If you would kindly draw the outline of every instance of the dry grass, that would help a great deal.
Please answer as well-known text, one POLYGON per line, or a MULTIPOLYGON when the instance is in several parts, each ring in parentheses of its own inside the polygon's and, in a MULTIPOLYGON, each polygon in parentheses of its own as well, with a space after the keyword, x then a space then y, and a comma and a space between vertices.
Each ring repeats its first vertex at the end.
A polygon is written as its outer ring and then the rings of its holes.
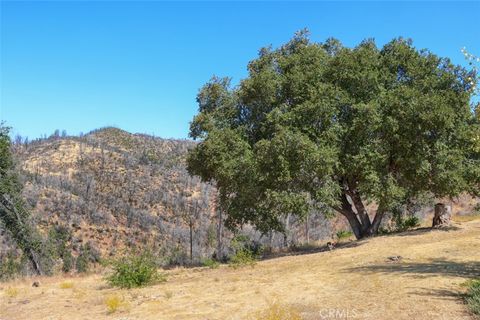
POLYGON ((126 304, 123 298, 116 294, 114 294, 106 297, 104 301, 105 305, 107 308, 107 313, 110 314, 116 312, 121 308, 125 306, 126 306, 126 304))
POLYGON ((65 281, 61 283, 60 282, 59 287, 62 289, 70 289, 74 287, 74 283, 71 281, 65 281))
POLYGON ((480 214, 475 214, 477 215, 455 215, 452 217, 453 221, 461 223, 462 222, 467 222, 476 220, 480 220, 480 214))
POLYGON ((19 280, 5 284, 0 295, 0 319, 121 319, 211 319, 246 319, 292 312, 297 313, 304 320, 325 319, 422 319, 473 319, 461 297, 467 288, 461 286, 466 280, 478 278, 480 267, 480 219, 459 224, 448 230, 418 230, 351 243, 333 251, 285 257, 258 262, 255 268, 234 269, 222 266, 217 269, 200 268, 168 270, 168 282, 149 287, 127 290, 105 287, 102 275, 91 275, 67 280, 74 282, 74 290, 61 290, 58 285, 66 280, 59 277, 19 280), (104 300, 110 295, 116 295, 128 303, 128 308, 117 307, 115 314, 109 314, 104 300), (7 287, 17 287, 22 293, 22 299, 3 299, 7 287), (38 279, 42 285, 38 288, 31 288, 31 282, 38 279), (388 261, 388 257, 400 255, 402 259, 397 262, 388 261), (279 301, 277 305, 272 307, 272 301, 279 301))
POLYGON ((264 310, 259 311, 255 313, 251 319, 254 320, 301 320, 302 318, 299 311, 294 306, 285 305, 275 302, 270 305, 264 310))
POLYGON ((17 297, 19 293, 19 288, 9 287, 4 290, 5 296, 10 297, 8 298, 13 298, 17 297))

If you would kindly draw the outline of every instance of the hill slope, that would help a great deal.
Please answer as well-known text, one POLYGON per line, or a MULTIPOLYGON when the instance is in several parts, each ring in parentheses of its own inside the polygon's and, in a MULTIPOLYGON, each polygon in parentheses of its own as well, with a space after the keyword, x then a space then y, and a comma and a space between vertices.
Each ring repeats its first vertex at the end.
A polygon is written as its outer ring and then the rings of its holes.
POLYGON ((100 275, 67 279, 73 283, 73 288, 60 289, 63 278, 43 278, 39 288, 31 288, 32 279, 3 284, 0 294, 0 318, 11 319, 223 319, 247 319, 275 302, 283 308, 297 309, 303 319, 347 319, 389 319, 473 319, 462 302, 462 283, 471 278, 480 276, 480 219, 459 224, 449 230, 419 230, 401 234, 370 239, 328 252, 286 257, 259 262, 253 269, 249 267, 236 270, 225 266, 214 270, 202 268, 169 270, 167 282, 151 287, 129 290, 112 289, 105 286, 100 275), (105 298, 118 295, 124 303, 115 314, 108 314, 105 303, 105 298), (400 261, 392 262, 387 257, 400 255, 400 261), (15 288, 18 292, 16 296, 9 295, 15 288))
MULTIPOLYGON (((117 128, 110 127, 93 131, 81 137, 64 137, 56 136, 27 143, 15 143, 15 151, 25 184, 24 194, 38 225, 45 235, 56 228, 67 234, 67 248, 72 251, 74 257, 78 256, 87 246, 104 257, 112 256, 127 248, 151 247, 171 263, 189 263, 190 223, 193 229, 193 257, 195 261, 211 256, 215 250, 225 250, 231 235, 223 227, 223 223, 217 213, 215 203, 216 191, 215 187, 189 175, 186 170, 185 160, 188 150, 196 144, 192 141, 164 139, 142 134, 132 134, 117 128)), ((332 232, 330 227, 336 220, 326 220, 321 213, 312 213, 308 223, 310 241, 330 237, 332 232)), ((291 217, 289 240, 298 242, 305 241, 305 223, 297 223, 291 217)), ((14 246, 0 229, 0 257, 14 246)), ((273 235, 260 239, 266 244, 283 245, 283 235, 273 235)), ((259 241, 260 235, 247 227, 243 231, 259 241)))

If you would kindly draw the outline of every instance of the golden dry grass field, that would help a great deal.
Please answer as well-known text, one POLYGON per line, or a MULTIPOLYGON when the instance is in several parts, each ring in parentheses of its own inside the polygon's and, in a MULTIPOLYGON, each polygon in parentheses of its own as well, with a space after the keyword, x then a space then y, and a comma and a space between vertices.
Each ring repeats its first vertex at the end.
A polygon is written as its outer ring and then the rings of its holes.
POLYGON ((0 284, 0 320, 30 319, 256 319, 280 319, 271 313, 287 314, 286 319, 473 319, 466 309, 461 296, 465 289, 462 285, 466 280, 480 276, 480 219, 464 219, 456 222, 455 227, 447 231, 422 229, 414 231, 355 242, 333 251, 283 257, 259 262, 254 268, 248 267, 235 269, 225 266, 215 269, 200 268, 188 269, 178 269, 167 271, 168 281, 151 287, 127 290, 108 288, 101 274, 81 277, 57 277, 19 280, 0 284), (389 256, 401 256, 400 261, 389 261, 389 256), (32 281, 40 281, 40 287, 31 287, 32 281))

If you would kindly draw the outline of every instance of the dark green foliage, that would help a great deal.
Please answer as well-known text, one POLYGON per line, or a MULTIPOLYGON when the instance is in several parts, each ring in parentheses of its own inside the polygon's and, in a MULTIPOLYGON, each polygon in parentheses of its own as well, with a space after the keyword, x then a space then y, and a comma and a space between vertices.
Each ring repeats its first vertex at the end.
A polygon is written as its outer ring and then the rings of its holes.
POLYGON ((417 50, 409 39, 395 39, 380 48, 371 40, 365 40, 354 48, 343 47, 339 41, 330 39, 323 43, 310 43, 306 32, 300 32, 290 41, 277 49, 265 48, 260 51, 259 57, 248 64, 249 76, 232 89, 229 79, 215 77, 201 89, 198 95, 199 112, 191 122, 190 135, 202 141, 189 153, 188 170, 206 181, 215 181, 219 192, 219 204, 228 216, 225 224, 233 230, 248 222, 264 233, 271 230, 284 231, 284 215, 293 214, 303 217, 314 207, 327 211, 335 210, 346 217, 357 239, 375 234, 384 216, 398 206, 428 194, 438 197, 453 196, 465 191, 478 194, 480 183, 479 150, 474 144, 479 135, 479 124, 469 103, 473 92, 472 77, 474 72, 452 64, 448 58, 441 58, 426 50, 417 50), (378 208, 373 220, 365 208, 368 202, 377 202, 378 208))
POLYGON ((233 238, 231 242, 231 247, 234 253, 229 258, 229 263, 232 267, 237 268, 243 266, 249 265, 253 267, 256 263, 256 260, 262 255, 263 251, 263 247, 257 243, 252 241, 246 236, 242 235, 238 235, 233 238))
POLYGON ((70 251, 68 246, 72 236, 71 231, 66 227, 61 225, 59 226, 54 226, 49 230, 48 237, 48 241, 51 246, 53 251, 52 254, 56 260, 58 258, 63 258, 66 253, 70 251))
POLYGON ((210 258, 202 260, 202 265, 211 269, 215 269, 219 267, 220 263, 213 259, 210 258))
POLYGON ((474 280, 469 283, 469 286, 466 299, 467 304, 469 308, 473 313, 479 315, 480 317, 480 280, 474 280))
POLYGON ((419 218, 413 215, 412 216, 408 216, 405 218, 398 216, 395 220, 396 231, 405 231, 419 226, 420 222, 419 218))
POLYGON ((89 264, 88 253, 87 253, 84 251, 82 251, 75 261, 75 266, 78 273, 84 273, 88 272, 89 268, 89 264))
POLYGON ((74 264, 74 259, 70 251, 66 251, 63 256, 63 260, 62 271, 66 273, 70 272, 73 268, 74 264))
POLYGON ((0 281, 3 281, 15 278, 17 274, 21 273, 22 265, 21 260, 19 257, 15 257, 14 253, 10 253, 2 257, 0 257, 0 281))
POLYGON ((147 251, 139 254, 134 253, 112 261, 112 265, 113 271, 111 275, 107 277, 107 281, 113 286, 124 288, 131 288, 154 284, 165 280, 165 276, 158 272, 158 267, 154 256, 149 252, 147 251))
POLYGON ((101 258, 100 253, 93 246, 89 241, 88 243, 82 246, 80 252, 80 253, 76 260, 76 266, 77 272, 82 273, 88 272, 89 269, 92 264, 100 263, 102 259, 101 258))

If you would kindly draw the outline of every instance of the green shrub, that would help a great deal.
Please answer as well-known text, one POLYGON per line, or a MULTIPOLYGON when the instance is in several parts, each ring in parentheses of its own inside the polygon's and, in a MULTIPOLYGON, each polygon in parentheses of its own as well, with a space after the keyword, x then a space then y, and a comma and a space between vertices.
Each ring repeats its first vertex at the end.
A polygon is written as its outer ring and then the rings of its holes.
POLYGON ((158 272, 156 262, 153 256, 150 252, 145 252, 141 254, 136 254, 134 253, 112 261, 113 273, 105 279, 113 286, 124 288, 130 288, 143 286, 156 283, 161 281, 165 281, 165 276, 158 272))
POLYGON ((84 273, 88 272, 89 266, 88 253, 87 255, 86 251, 82 251, 78 257, 77 257, 75 265, 78 273, 84 273))
POLYGON ((220 263, 214 259, 208 258, 209 259, 205 259, 202 261, 202 265, 211 269, 215 269, 219 267, 220 263))
POLYGON ((63 256, 63 262, 62 271, 66 273, 70 272, 72 270, 74 261, 73 257, 70 251, 65 251, 64 255, 63 256))
POLYGON ((233 238, 231 242, 231 246, 235 253, 230 257, 229 262, 232 267, 237 268, 242 266, 249 265, 253 267, 256 263, 256 260, 262 255, 263 251, 263 247, 257 243, 250 240, 247 236, 240 235, 233 238))
POLYGON ((353 234, 351 231, 345 230, 339 230, 336 234, 336 235, 339 240, 344 239, 350 238, 353 234))
POLYGON ((473 214, 478 215, 480 215, 480 203, 477 203, 473 209, 473 214))
POLYGON ((231 256, 229 261, 230 265, 234 268, 238 268, 244 266, 249 265, 253 267, 256 263, 257 258, 255 256, 252 252, 246 249, 239 249, 235 254, 231 256))
POLYGON ((12 253, 9 253, 5 256, 0 258, 0 280, 7 280, 15 278, 21 271, 22 265, 20 259, 16 258, 15 257, 12 253))
POLYGON ((420 225, 420 221, 419 218, 413 215, 405 218, 404 219, 402 218, 396 220, 396 227, 397 231, 404 231, 408 230, 412 228, 418 227, 420 225))
POLYGON ((480 315, 480 279, 476 280, 474 280, 470 282, 468 286, 468 290, 466 300, 466 302, 470 310, 475 314, 480 315))

